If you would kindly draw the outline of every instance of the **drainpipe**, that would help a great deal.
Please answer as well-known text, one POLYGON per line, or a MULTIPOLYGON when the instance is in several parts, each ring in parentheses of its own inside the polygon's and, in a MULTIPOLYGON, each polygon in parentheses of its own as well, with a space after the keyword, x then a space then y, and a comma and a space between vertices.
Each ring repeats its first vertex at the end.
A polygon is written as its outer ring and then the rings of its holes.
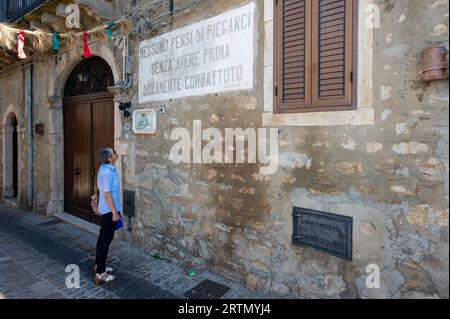
POLYGON ((122 79, 118 85, 122 90, 126 90, 130 89, 132 85, 132 81, 131 76, 132 75, 131 68, 130 54, 129 37, 128 35, 124 36, 123 35, 124 46, 123 53, 122 74, 122 79))
POLYGON ((170 16, 173 16, 174 12, 174 2, 173 0, 169 0, 169 12, 170 16))
POLYGON ((33 64, 31 63, 27 65, 25 70, 26 86, 26 107, 28 123, 27 128, 28 150, 28 208, 31 210, 33 207, 33 108, 32 110, 33 102, 33 83, 32 79, 33 75, 33 64))

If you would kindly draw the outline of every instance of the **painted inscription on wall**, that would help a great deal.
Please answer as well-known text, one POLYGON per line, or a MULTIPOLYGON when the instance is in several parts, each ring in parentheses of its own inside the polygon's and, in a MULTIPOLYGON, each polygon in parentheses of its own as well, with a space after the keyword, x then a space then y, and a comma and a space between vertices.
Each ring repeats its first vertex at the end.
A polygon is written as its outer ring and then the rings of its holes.
POLYGON ((139 49, 139 103, 215 93, 234 90, 253 89, 253 62, 254 2, 244 6, 214 17, 142 42, 139 49))

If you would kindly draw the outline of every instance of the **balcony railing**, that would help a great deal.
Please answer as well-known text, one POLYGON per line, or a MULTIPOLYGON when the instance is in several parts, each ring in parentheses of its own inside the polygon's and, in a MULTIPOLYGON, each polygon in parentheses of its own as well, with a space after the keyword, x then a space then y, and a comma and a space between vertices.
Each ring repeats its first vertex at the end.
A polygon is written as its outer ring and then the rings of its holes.
POLYGON ((0 22, 11 22, 15 21, 19 19, 40 5, 46 2, 48 0, 0 0, 0 22))

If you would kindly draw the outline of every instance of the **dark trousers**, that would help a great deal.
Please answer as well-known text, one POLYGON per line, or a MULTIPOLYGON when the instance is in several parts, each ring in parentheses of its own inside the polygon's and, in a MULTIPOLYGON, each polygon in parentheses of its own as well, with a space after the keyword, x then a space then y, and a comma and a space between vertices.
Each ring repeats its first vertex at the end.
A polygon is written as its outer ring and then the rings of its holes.
POLYGON ((97 248, 96 255, 96 259, 95 264, 97 267, 96 272, 99 274, 103 274, 106 270, 106 261, 110 245, 114 237, 115 229, 115 224, 112 219, 113 215, 112 212, 102 215, 101 220, 101 226, 97 243, 96 250, 97 248))

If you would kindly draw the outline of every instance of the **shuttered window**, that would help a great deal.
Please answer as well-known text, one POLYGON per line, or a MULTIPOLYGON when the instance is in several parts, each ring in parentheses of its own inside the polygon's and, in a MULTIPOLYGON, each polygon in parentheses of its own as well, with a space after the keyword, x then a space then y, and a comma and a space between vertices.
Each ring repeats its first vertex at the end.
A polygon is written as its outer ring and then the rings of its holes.
POLYGON ((355 21, 354 14, 357 0, 275 0, 276 16, 275 39, 276 45, 275 66, 275 111, 280 113, 287 112, 304 112, 342 110, 353 109, 355 100, 355 79, 354 68, 356 64, 354 50, 355 43, 354 26, 355 21))

